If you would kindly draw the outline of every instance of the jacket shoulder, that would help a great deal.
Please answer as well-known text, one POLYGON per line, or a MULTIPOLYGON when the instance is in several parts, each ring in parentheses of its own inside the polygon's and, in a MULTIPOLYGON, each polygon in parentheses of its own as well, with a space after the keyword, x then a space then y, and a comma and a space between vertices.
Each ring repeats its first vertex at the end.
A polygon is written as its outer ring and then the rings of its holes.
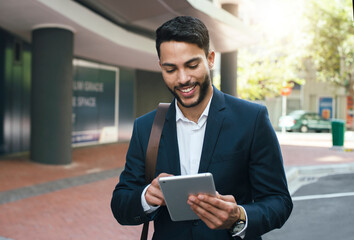
POLYGON ((225 94, 225 102, 226 106, 233 110, 233 111, 237 111, 242 112, 247 111, 248 115, 251 112, 258 112, 264 110, 262 111, 267 111, 267 107, 258 103, 252 102, 234 97, 229 95, 225 94))
POLYGON ((157 109, 156 111, 156 109, 152 111, 141 116, 137 118, 136 117, 136 122, 140 124, 146 124, 151 123, 151 125, 153 121, 156 114, 157 109))

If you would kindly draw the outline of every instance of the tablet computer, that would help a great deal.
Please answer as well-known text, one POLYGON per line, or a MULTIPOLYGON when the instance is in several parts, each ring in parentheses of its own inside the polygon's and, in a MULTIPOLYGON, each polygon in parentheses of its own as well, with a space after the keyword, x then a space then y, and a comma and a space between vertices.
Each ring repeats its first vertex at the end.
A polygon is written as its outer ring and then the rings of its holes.
POLYGON ((213 177, 211 173, 200 173, 202 174, 189 175, 177 176, 163 177, 159 178, 159 184, 161 189, 172 221, 182 221, 200 219, 191 209, 187 202, 189 195, 192 194, 204 193, 216 196, 216 192, 213 177))

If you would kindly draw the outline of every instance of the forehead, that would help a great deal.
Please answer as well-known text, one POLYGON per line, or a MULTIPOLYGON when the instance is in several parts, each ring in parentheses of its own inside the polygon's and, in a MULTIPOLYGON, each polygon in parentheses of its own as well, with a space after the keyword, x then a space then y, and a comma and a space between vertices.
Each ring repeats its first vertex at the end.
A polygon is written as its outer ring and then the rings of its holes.
POLYGON ((160 61, 162 64, 167 62, 170 63, 183 63, 193 58, 204 58, 206 59, 205 53, 203 49, 199 48, 197 44, 195 44, 184 42, 170 41, 168 42, 163 42, 160 46, 160 61))

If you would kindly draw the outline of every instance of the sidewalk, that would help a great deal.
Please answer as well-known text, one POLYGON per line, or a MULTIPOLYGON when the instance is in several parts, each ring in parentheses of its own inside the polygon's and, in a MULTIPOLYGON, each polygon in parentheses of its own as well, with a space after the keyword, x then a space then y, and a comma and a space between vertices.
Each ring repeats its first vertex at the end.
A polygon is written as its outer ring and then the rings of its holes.
POLYGON ((26 240, 31 239, 39 240, 58 239, 136 239, 141 227, 122 227, 114 219, 110 210, 110 201, 113 189, 118 181, 118 177, 125 161, 125 155, 128 147, 126 143, 93 147, 79 148, 73 150, 73 163, 65 166, 44 165, 31 162, 26 156, 0 160, 0 239, 26 240))
MULTIPOLYGON (((125 161, 125 156, 128 146, 127 142, 93 147, 78 148, 73 150, 73 163, 65 166, 56 166, 37 164, 28 160, 28 156, 13 157, 5 159, 0 158, 0 240, 10 239, 15 240, 40 239, 73 239, 77 240, 84 239, 117 239, 124 240, 139 239, 141 226, 120 226, 113 217, 110 208, 111 195, 125 161)), ((331 147, 331 141, 330 134, 278 134, 283 155, 285 168, 289 172, 299 166, 329 166, 354 163, 354 152, 334 151, 331 147)), ((346 135, 346 148, 354 148, 354 137, 349 136, 349 142, 346 135)))
POLYGON ((332 137, 330 133, 309 133, 305 134, 301 133, 277 133, 278 139, 282 150, 285 167, 296 166, 308 166, 312 165, 335 164, 354 162, 354 132, 347 131, 345 135, 344 149, 336 148, 332 148, 332 137))

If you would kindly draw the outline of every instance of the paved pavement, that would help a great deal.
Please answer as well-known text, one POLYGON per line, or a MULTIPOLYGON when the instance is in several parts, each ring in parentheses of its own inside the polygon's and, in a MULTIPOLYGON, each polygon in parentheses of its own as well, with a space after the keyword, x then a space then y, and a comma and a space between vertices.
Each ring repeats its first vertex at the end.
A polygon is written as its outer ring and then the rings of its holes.
MULTIPOLYGON (((141 226, 120 226, 114 219, 110 210, 110 200, 112 192, 125 161, 125 156, 128 146, 127 142, 93 147, 77 148, 73 150, 73 163, 65 166, 52 166, 32 163, 27 155, 1 157, 0 162, 0 240, 55 239, 86 239, 90 240, 99 239, 117 239, 124 240, 139 239, 141 226)), ((347 132, 345 140, 345 150, 332 148, 331 135, 327 133, 319 134, 314 133, 304 134, 294 133, 278 134, 282 151, 290 189, 294 197, 315 194, 302 189, 311 185, 313 189, 321 189, 312 184, 320 183, 327 177, 331 178, 331 174, 341 174, 337 176, 349 176, 354 170, 354 138, 353 132, 347 132)), ((267 239, 285 239, 283 229, 294 229, 298 226, 303 227, 300 215, 312 209, 306 202, 311 200, 294 201, 295 206, 292 216, 284 227, 285 228, 268 233, 278 235, 266 235, 267 239)), ((349 202, 354 198, 350 196, 343 196, 339 198, 333 198, 336 204, 323 202, 328 209, 340 205, 348 206, 349 202)), ((329 192, 334 193, 340 187, 331 183, 329 192)), ((349 185, 348 179, 339 177, 336 183, 345 182, 349 185)), ((319 218, 314 217, 309 220, 318 222, 319 218)), ((339 214, 346 210, 341 208, 337 210, 339 214)), ((336 221, 338 215, 334 215, 333 220, 336 221)), ((318 239, 316 238, 299 238, 303 239, 318 239)), ((353 233, 348 229, 347 233, 353 233)), ((323 195, 322 191, 317 193, 323 195)))

